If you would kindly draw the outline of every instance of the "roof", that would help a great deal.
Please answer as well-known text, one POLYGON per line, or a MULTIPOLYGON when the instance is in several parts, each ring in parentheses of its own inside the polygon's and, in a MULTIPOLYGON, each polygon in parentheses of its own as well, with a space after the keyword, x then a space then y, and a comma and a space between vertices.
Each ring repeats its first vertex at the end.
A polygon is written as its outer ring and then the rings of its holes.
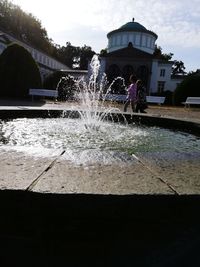
MULTIPOLYGON (((14 42, 19 44, 27 49, 27 47, 32 48, 30 49, 34 49, 39 52, 51 59, 63 65, 63 67, 68 68, 70 71, 70 68, 63 63, 58 60, 52 56, 46 53, 42 50, 39 49, 35 47, 31 44, 26 42, 27 41, 21 40, 16 37, 11 33, 8 33, 0 28, 0 38, 2 37, 7 42, 6 44, 12 43, 14 42)), ((41 63, 41 65, 43 65, 47 67, 48 68, 47 66, 41 63)), ((52 69, 51 67, 50 69, 52 69)))
POLYGON ((128 57, 140 58, 146 58, 153 59, 154 57, 153 55, 136 48, 130 43, 127 47, 115 50, 106 54, 103 56, 101 57, 128 57))
POLYGON ((131 21, 133 22, 129 22, 121 26, 119 29, 126 30, 130 30, 134 31, 135 30, 147 30, 144 26, 137 22, 131 21))
POLYGON ((64 69, 61 69, 60 71, 69 73, 73 73, 76 74, 74 73, 79 74, 87 74, 88 72, 88 70, 84 70, 74 69, 68 69, 70 70, 66 69, 68 70, 64 69))
POLYGON ((134 17, 132 21, 127 23, 123 25, 119 28, 108 33, 107 35, 108 39, 113 33, 122 32, 128 32, 126 31, 133 32, 144 32, 154 35, 157 40, 157 36, 158 37, 154 32, 148 30, 142 25, 139 23, 134 21, 134 17))

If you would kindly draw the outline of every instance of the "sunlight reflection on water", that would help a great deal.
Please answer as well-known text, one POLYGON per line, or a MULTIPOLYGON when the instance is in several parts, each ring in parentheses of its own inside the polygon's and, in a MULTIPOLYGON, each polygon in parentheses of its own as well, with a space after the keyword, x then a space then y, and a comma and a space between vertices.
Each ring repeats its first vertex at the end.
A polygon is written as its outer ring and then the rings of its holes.
POLYGON ((200 139, 192 135, 168 130, 156 127, 146 127, 107 122, 101 122, 99 129, 86 129, 81 120, 77 119, 64 118, 52 119, 23 119, 17 119, 5 122, 1 122, 0 135, 0 147, 8 149, 12 149, 39 156, 48 157, 54 155, 53 151, 58 150, 62 151, 65 150, 64 158, 73 161, 77 161, 81 164, 87 161, 96 162, 109 163, 118 161, 127 162, 132 160, 131 155, 136 153, 153 152, 191 152, 200 151, 200 139))

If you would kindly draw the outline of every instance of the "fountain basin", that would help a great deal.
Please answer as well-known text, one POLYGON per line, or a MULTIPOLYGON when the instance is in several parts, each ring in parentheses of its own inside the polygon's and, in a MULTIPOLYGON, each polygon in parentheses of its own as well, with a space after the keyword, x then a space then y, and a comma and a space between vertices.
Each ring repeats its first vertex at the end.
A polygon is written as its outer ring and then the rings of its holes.
MULTIPOLYGON (((180 148, 181 144, 176 148, 172 145, 172 149, 153 151, 152 150, 146 151, 138 150, 125 157, 124 160, 118 160, 104 164, 101 157, 97 162, 91 161, 74 164, 66 155, 66 148, 60 147, 42 152, 52 155, 50 156, 37 157, 30 152, 28 146, 25 154, 24 151, 1 148, 1 156, 2 160, 1 173, 1 188, 10 189, 19 189, 39 192, 58 193, 111 194, 116 195, 139 194, 199 194, 200 189, 199 176, 199 171, 200 153, 198 137, 194 137, 191 148, 190 146, 184 151, 180 148), (7 180, 6 178, 9 173, 11 179, 7 180)), ((163 127, 181 130, 193 134, 199 134, 200 127, 198 123, 143 114, 121 114, 114 113, 112 118, 119 121, 125 118, 129 124, 135 123, 138 124, 163 127)), ((60 116, 63 110, 55 109, 51 110, 39 109, 28 109, 24 110, 7 110, 1 111, 1 118, 13 119, 16 118, 43 118, 47 117, 56 118, 60 116)), ((76 111, 69 110, 65 112, 65 116, 70 113, 73 118, 78 118, 80 114, 76 111)), ((82 151, 81 155, 82 159, 86 159, 89 154, 95 155, 87 151, 82 151)), ((187 139, 183 139, 184 145, 188 144, 187 139)))

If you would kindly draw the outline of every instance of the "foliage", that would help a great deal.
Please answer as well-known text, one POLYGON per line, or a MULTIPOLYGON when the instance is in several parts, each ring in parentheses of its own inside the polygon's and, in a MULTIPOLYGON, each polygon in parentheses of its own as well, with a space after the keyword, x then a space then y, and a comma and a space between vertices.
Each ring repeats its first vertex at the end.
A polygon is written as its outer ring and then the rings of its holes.
POLYGON ((85 45, 82 47, 78 47, 72 46, 70 42, 67 42, 65 47, 63 46, 58 49, 56 53, 57 53, 57 58, 58 58, 65 64, 69 67, 71 68, 78 69, 86 70, 88 67, 88 63, 96 52, 92 51, 91 47, 85 45))
POLYGON ((111 89, 110 93, 115 94, 126 94, 127 92, 126 93, 126 88, 124 83, 123 80, 119 79, 115 79, 117 80, 114 80, 111 86, 111 89))
POLYGON ((171 60, 171 59, 173 55, 173 53, 166 54, 162 52, 162 48, 161 47, 156 45, 155 48, 154 53, 153 55, 158 58, 162 60, 166 60, 167 61, 171 60))
POLYGON ((195 97, 200 97, 200 75, 194 74, 192 75, 188 75, 177 87, 174 93, 174 104, 178 105, 185 101, 188 96, 195 97))
POLYGON ((73 99, 74 96, 76 91, 75 84, 73 78, 62 71, 57 71, 51 74, 44 80, 43 87, 47 89, 57 89, 58 91, 58 100, 63 101, 70 99, 73 99))
POLYGON ((17 44, 13 43, 8 46, 3 52, 0 56, 0 96, 8 96, 27 97, 28 95, 29 88, 41 88, 41 79, 39 69, 31 54, 27 50, 21 46, 17 44))
POLYGON ((173 92, 169 90, 164 91, 159 93, 158 92, 150 94, 153 96, 160 96, 165 97, 165 101, 164 104, 169 105, 173 105, 173 92))
POLYGON ((175 60, 172 67, 172 73, 173 75, 180 74, 185 74, 186 72, 184 71, 185 69, 184 63, 181 61, 179 61, 175 60))
POLYGON ((56 71, 50 74, 44 79, 43 84, 43 88, 48 89, 53 89, 51 90, 55 89, 53 90, 57 89, 57 86, 61 78, 65 76, 65 74, 61 71, 56 71))
POLYGON ((86 70, 88 69, 88 62, 90 62, 95 53, 96 52, 92 51, 91 47, 84 45, 84 46, 79 49, 78 48, 79 56, 79 69, 86 70))
POLYGON ((168 105, 173 105, 173 92, 169 90, 167 90, 163 92, 162 95, 163 96, 165 97, 165 104, 168 105))
POLYGON ((194 74, 199 75, 200 75, 200 69, 195 70, 197 71, 192 71, 188 72, 187 76, 188 74, 188 76, 192 75, 196 75, 194 74))
POLYGON ((77 93, 75 81, 73 77, 69 75, 66 76, 61 78, 61 79, 58 84, 58 100, 62 101, 71 100, 76 96, 76 91, 77 93))
POLYGON ((76 59, 77 52, 77 48, 73 46, 72 46, 70 42, 68 42, 67 41, 66 46, 58 47, 58 49, 54 52, 56 53, 56 57, 69 67, 72 68, 73 68, 74 64, 76 63, 75 59, 76 59))
POLYGON ((35 18, 32 14, 28 14, 21 10, 20 6, 15 5, 10 2, 6 0, 0 0, 0 8, 1 12, 0 17, 0 28, 4 31, 10 34, 12 34, 18 39, 24 42, 29 43, 33 46, 44 51, 51 54, 53 49, 53 45, 48 37, 47 32, 42 26, 40 21, 35 18))
POLYGON ((106 47, 104 50, 103 48, 100 52, 100 56, 104 56, 108 53, 106 47))
POLYGON ((53 42, 48 36, 46 29, 42 27, 41 22, 31 14, 28 14, 21 10, 21 8, 7 0, 0 0, 0 29, 5 32, 12 35, 16 38, 42 51, 55 58, 64 64, 71 68, 83 69, 87 69, 88 62, 92 57, 95 53, 90 47, 85 45, 81 47, 72 46, 70 42, 66 42, 66 46, 61 46, 53 42))

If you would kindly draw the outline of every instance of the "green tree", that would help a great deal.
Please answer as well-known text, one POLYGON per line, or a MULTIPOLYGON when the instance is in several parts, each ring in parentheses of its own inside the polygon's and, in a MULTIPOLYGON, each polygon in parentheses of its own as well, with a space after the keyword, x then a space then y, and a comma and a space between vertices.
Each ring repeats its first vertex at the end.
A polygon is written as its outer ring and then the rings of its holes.
POLYGON ((188 96, 195 97, 200 97, 200 75, 198 74, 190 74, 192 75, 188 75, 177 87, 174 93, 174 104, 178 105, 185 101, 188 96))
POLYGON ((79 47, 73 46, 69 41, 68 43, 67 41, 66 46, 59 47, 58 45, 56 52, 55 50, 56 56, 58 59, 59 57, 59 60, 68 66, 68 67, 78 69, 83 69, 83 70, 88 68, 88 61, 90 61, 92 57, 95 53, 91 48, 91 47, 84 45, 83 47, 79 47))
POLYGON ((61 80, 61 78, 66 76, 66 74, 64 72, 60 71, 56 71, 52 73, 47 76, 44 80, 43 84, 43 88, 50 89, 58 89, 58 85, 60 80, 61 80))
POLYGON ((0 0, 0 24, 1 28, 5 29, 6 31, 10 32, 12 31, 11 27, 12 29, 12 8, 13 4, 6 0, 0 0))
POLYGON ((172 56, 173 58, 173 53, 166 54, 162 52, 162 48, 161 47, 156 45, 155 48, 154 53, 153 55, 158 58, 162 60, 166 60, 167 61, 171 60, 172 56))
POLYGON ((83 69, 87 69, 88 60, 90 60, 95 53, 89 46, 78 47, 74 46, 69 42, 66 43, 66 46, 61 46, 53 42, 48 36, 46 29, 42 27, 41 22, 31 14, 26 13, 18 6, 14 4, 7 0, 0 0, 0 28, 7 33, 11 34, 20 40, 46 53, 50 56, 52 56, 69 67, 72 68, 83 69))
POLYGON ((75 85, 75 81, 73 77, 67 74, 66 72, 62 71, 57 71, 51 74, 46 77, 43 84, 45 89, 54 89, 58 90, 58 100, 63 101, 69 100, 73 99, 76 93, 77 89, 75 85))
POLYGON ((77 47, 73 46, 72 46, 70 42, 67 42, 65 46, 60 47, 58 46, 56 51, 55 52, 57 58, 62 62, 68 66, 68 67, 73 68, 76 63, 76 57, 78 56, 77 47))
POLYGON ((87 70, 88 68, 88 62, 90 62, 95 53, 91 48, 92 47, 88 46, 84 45, 84 46, 78 49, 79 59, 79 65, 78 63, 79 67, 78 68, 83 70, 87 70))
POLYGON ((179 74, 183 74, 187 73, 185 71, 185 67, 183 62, 181 61, 179 61, 175 60, 172 67, 172 74, 174 75, 179 74))
POLYGON ((12 43, 6 48, 0 56, 0 96, 19 97, 27 97, 30 88, 41 88, 41 78, 40 74, 39 69, 31 54, 24 48, 18 44, 12 43))
POLYGON ((100 52, 100 56, 103 56, 107 54, 108 53, 106 47, 104 50, 103 48, 100 52))
POLYGON ((18 39, 30 44, 36 48, 46 52, 51 55, 54 47, 52 40, 48 38, 47 31, 42 27, 41 22, 37 19, 31 14, 28 14, 21 10, 20 6, 15 5, 10 2, 6 0, 0 0, 0 28, 4 31, 15 36, 18 39))

